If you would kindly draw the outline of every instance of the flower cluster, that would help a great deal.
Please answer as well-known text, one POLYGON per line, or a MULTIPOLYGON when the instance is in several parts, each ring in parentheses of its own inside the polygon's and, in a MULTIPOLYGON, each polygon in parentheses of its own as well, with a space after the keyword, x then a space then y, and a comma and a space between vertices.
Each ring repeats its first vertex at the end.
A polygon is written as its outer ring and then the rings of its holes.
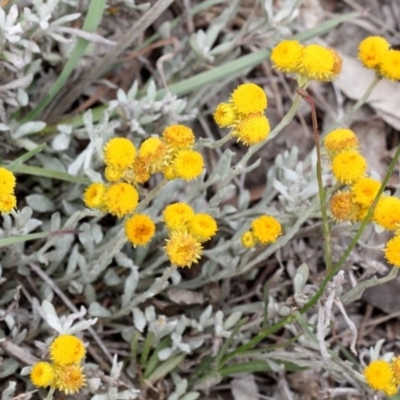
POLYGON ((12 172, 0 166, 0 212, 10 213, 16 206, 16 198, 14 192, 15 187, 16 183, 16 178, 12 172))
POLYGON ((201 256, 203 248, 202 243, 211 239, 217 233, 217 224, 214 218, 208 214, 200 213, 196 214, 192 208, 185 203, 174 203, 166 207, 163 213, 164 221, 166 227, 169 233, 169 237, 166 242, 165 250, 171 262, 179 267, 190 267, 193 263, 197 263, 201 256))
POLYGON ((284 40, 276 45, 272 50, 271 55, 271 61, 277 69, 283 72, 296 74, 300 86, 304 86, 309 80, 326 81, 332 81, 341 71, 342 65, 342 61, 338 53, 334 50, 330 48, 326 48, 317 44, 312 44, 304 46, 295 40, 284 40))
POLYGON ((374 360, 364 369, 363 374, 366 381, 374 390, 382 391, 388 396, 392 396, 397 394, 400 383, 400 355, 389 362, 382 360, 374 360))
POLYGON ((257 85, 252 83, 245 83, 237 87, 231 95, 229 102, 225 103, 220 103, 213 114, 215 121, 221 128, 228 127, 232 127, 232 135, 244 144, 248 146, 255 145, 265 140, 268 136, 270 131, 270 127, 268 119, 264 114, 268 104, 266 95, 263 89, 257 85))
POLYGON ((251 248, 258 244, 264 245, 274 243, 277 239, 282 233, 282 229, 281 225, 273 216, 263 215, 253 220, 251 224, 251 229, 245 232, 242 236, 241 241, 243 246, 247 248, 251 248))
POLYGON ((57 389, 67 394, 71 394, 79 391, 85 385, 86 380, 81 363, 85 356, 86 351, 82 341, 75 336, 67 334, 62 334, 54 339, 49 348, 50 358, 51 362, 40 361, 33 365, 30 376, 32 383, 38 387, 49 387, 57 389))
POLYGON ((400 51, 392 49, 390 49, 390 44, 383 38, 379 36, 370 36, 360 42, 358 50, 359 50, 358 57, 365 67, 376 71, 376 73, 390 80, 400 80, 400 51))

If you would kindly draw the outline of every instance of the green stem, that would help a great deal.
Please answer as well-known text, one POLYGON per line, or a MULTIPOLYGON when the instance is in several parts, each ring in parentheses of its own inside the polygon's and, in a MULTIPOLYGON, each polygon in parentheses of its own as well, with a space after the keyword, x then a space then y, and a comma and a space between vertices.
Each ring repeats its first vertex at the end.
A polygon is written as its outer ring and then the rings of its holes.
POLYGON ((148 205, 160 192, 166 185, 169 181, 165 178, 163 178, 163 179, 156 187, 152 189, 140 203, 136 209, 135 212, 137 213, 145 209, 148 205))
POLYGON ((45 399, 46 400, 53 400, 53 395, 55 391, 55 388, 51 388, 48 393, 45 399))

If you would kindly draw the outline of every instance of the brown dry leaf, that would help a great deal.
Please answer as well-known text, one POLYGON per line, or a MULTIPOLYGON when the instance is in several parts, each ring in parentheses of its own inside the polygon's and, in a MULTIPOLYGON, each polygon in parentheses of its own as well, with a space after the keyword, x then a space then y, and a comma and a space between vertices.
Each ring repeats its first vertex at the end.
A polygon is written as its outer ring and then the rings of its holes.
MULTIPOLYGON (((400 83, 389 81, 383 78, 375 88, 372 93, 367 102, 385 122, 396 129, 400 130, 400 114, 399 110, 400 98, 400 83)), ((360 99, 367 89, 373 80, 374 76, 374 71, 364 68, 360 62, 354 58, 341 53, 343 61, 343 67, 341 73, 335 82, 346 95, 348 97, 354 100, 360 99)))
POLYGON ((167 293, 171 301, 177 304, 183 305, 202 304, 204 303, 204 297, 202 293, 197 292, 189 290, 181 289, 170 289, 167 293))

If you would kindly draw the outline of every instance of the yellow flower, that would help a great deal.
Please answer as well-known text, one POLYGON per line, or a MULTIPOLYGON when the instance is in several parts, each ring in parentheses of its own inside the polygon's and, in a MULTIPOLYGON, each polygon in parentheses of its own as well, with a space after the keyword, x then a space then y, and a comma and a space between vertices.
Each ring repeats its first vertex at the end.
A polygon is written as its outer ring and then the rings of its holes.
POLYGON ((304 47, 300 65, 299 72, 309 80, 330 81, 340 72, 341 66, 341 60, 338 54, 331 49, 328 49, 316 44, 312 44, 304 47))
POLYGON ((31 370, 30 377, 31 381, 35 386, 40 387, 46 387, 52 384, 55 376, 53 367, 50 363, 46 362, 38 362, 34 364, 31 370))
POLYGON ((233 136, 238 137, 238 142, 242 141, 244 144, 249 146, 258 144, 264 140, 268 137, 270 131, 270 127, 268 119, 264 115, 260 114, 255 114, 241 120, 234 129, 233 136))
POLYGON ((17 201, 15 195, 13 194, 0 194, 0 212, 10 213, 16 206, 17 201))
POLYGON ((384 55, 382 60, 379 66, 379 71, 381 75, 385 78, 393 81, 400 80, 400 51, 396 50, 388 50, 384 55))
POLYGON ((255 246, 256 242, 254 237, 251 231, 247 231, 242 235, 241 240, 241 242, 243 246, 247 248, 251 248, 255 246))
POLYGON ((127 183, 122 182, 120 183, 112 184, 105 193, 104 204, 108 212, 120 218, 134 211, 138 203, 139 197, 138 193, 135 188, 131 185, 127 183))
POLYGON ((133 162, 136 154, 136 149, 133 143, 129 140, 121 137, 117 137, 109 140, 104 147, 104 161, 107 166, 113 166, 122 169, 128 168, 133 162))
POLYGON ((54 339, 52 343, 49 348, 50 357, 52 361, 56 364, 60 365, 64 365, 74 363, 80 363, 84 359, 86 351, 82 340, 72 335, 66 334, 62 334, 54 339))
POLYGON ((400 199, 392 196, 386 196, 380 198, 378 202, 374 211, 372 220, 382 227, 388 230, 397 230, 400 226, 400 199))
POLYGON ((166 242, 165 251, 169 258, 171 263, 176 265, 179 267, 191 267, 192 263, 197 263, 201 257, 202 251, 202 247, 201 243, 192 236, 186 233, 176 232, 172 232, 170 238, 166 242))
POLYGON ((123 178, 124 173, 125 169, 113 166, 109 165, 111 166, 106 166, 105 170, 104 171, 105 179, 109 182, 117 182, 123 178))
POLYGON ((202 156, 199 152, 191 150, 183 150, 178 152, 173 164, 175 172, 175 176, 182 179, 186 180, 190 180, 194 179, 200 175, 203 169, 204 163, 202 156))
POLYGON ((370 68, 374 68, 378 67, 382 60, 385 54, 389 49, 390 45, 385 39, 379 36, 370 36, 360 42, 358 49, 359 51, 358 55, 358 59, 363 63, 365 67, 370 68))
POLYGON ((193 132, 190 128, 183 125, 171 125, 164 130, 162 135, 164 139, 166 144, 175 150, 189 149, 193 145, 195 141, 195 137, 193 132))
POLYGON ((175 204, 168 205, 165 209, 163 213, 164 223, 165 221, 166 227, 170 230, 175 231, 179 230, 180 231, 188 229, 189 224, 194 217, 195 214, 193 210, 188 204, 182 203, 173 203, 175 204))
POLYGON ((56 379, 52 386, 63 392, 68 395, 78 392, 82 387, 86 385, 86 378, 83 372, 83 368, 78 364, 74 364, 60 365, 56 364, 55 367, 56 379))
POLYGON ((102 183, 91 183, 86 189, 83 196, 83 200, 86 206, 90 208, 102 208, 104 203, 104 197, 107 189, 105 185, 102 183))
POLYGON ((221 128, 230 126, 234 125, 234 124, 236 120, 236 116, 235 111, 232 104, 228 103, 220 103, 217 107, 213 115, 215 121, 221 128))
POLYGON ((276 45, 272 50, 271 55, 271 60, 277 69, 283 72, 292 73, 297 72, 300 65, 303 50, 303 46, 299 42, 295 40, 284 40, 276 45))
POLYGON ((342 192, 340 191, 333 194, 329 202, 329 207, 332 213, 333 218, 338 222, 347 221, 357 221, 357 210, 358 208, 356 204, 354 204, 352 194, 348 191, 344 191, 342 192))
POLYGON ((164 167, 162 170, 163 173, 165 178, 169 181, 177 178, 174 166, 172 165, 166 165, 168 166, 164 166, 164 167))
POLYGON ((207 241, 211 239, 215 235, 217 231, 217 224, 214 218, 208 214, 196 214, 193 218, 190 223, 190 234, 194 237, 201 242, 207 241))
POLYGON ((355 150, 358 148, 359 142, 357 137, 352 130, 344 128, 340 128, 332 131, 325 136, 324 142, 324 146, 328 153, 330 157, 332 157, 343 151, 352 149, 355 150))
POLYGON ((364 175, 367 168, 367 163, 364 157, 355 150, 347 150, 338 154, 333 158, 332 163, 332 171, 337 181, 344 184, 351 184, 358 180, 364 175))
POLYGON ((381 186, 380 182, 372 178, 368 177, 362 177, 354 183, 351 189, 352 191, 354 201, 364 207, 369 207, 372 203, 378 193, 381 186))
MULTIPOLYGON (((400 356, 398 356, 392 359, 391 365, 394 377, 395 384, 398 385, 400 384, 400 356)), ((400 248, 398 248, 398 252, 400 255, 400 248)))
POLYGON ((0 167, 0 194, 13 194, 16 183, 16 179, 13 173, 10 171, 2 167, 0 167))
POLYGON ((156 137, 150 137, 144 141, 141 145, 139 149, 139 157, 143 158, 147 163, 148 168, 151 173, 154 173, 160 171, 163 165, 164 161, 164 157, 166 154, 166 146, 160 138, 156 137))
MULTIPOLYGON (((400 236, 398 234, 388 241, 384 250, 384 254, 389 263, 399 268, 400 268, 400 236)), ((399 384, 400 382, 400 360, 398 360, 397 367, 398 365, 398 371, 397 369, 399 384)))
POLYGON ((273 216, 264 215, 255 219, 251 224, 251 228, 253 235, 256 240, 262 244, 267 244, 275 242, 282 232, 282 228, 281 225, 273 216))
POLYGON ((135 246, 142 246, 147 244, 151 239, 154 235, 156 228, 154 223, 151 218, 146 215, 140 214, 136 214, 127 220, 125 224, 125 233, 129 241, 135 246))
POLYGON ((135 159, 133 166, 133 170, 128 172, 128 173, 124 175, 124 179, 135 184, 142 184, 146 182, 150 179, 150 166, 147 160, 139 155, 135 159), (130 172, 133 172, 132 176, 130 176, 130 172))
POLYGON ((237 114, 241 116, 245 116, 256 113, 262 113, 267 107, 267 98, 265 93, 263 89, 259 86, 255 84, 251 83, 246 83, 241 85, 240 85, 235 89, 231 95, 231 102, 237 114))
POLYGON ((383 360, 374 360, 365 368, 363 373, 366 380, 370 387, 376 390, 382 391, 389 395, 395 394, 393 392, 394 388, 396 394, 397 390, 394 382, 394 377, 393 372, 389 363, 383 360))

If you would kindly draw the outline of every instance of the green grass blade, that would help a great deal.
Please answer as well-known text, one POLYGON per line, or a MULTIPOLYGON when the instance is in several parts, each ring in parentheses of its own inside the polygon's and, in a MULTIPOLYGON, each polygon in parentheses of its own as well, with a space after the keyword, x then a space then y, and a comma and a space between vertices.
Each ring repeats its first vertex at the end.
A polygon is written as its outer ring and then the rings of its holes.
POLYGON ((25 235, 9 237, 7 238, 0 239, 0 248, 3 247, 13 245, 19 243, 28 241, 33 240, 45 238, 52 234, 50 233, 52 232, 40 232, 36 233, 33 233, 25 235))
MULTIPOLYGON (((25 116, 21 122, 22 123, 33 120, 41 114, 45 108, 62 88, 63 88, 67 80, 84 54, 89 43, 86 39, 78 38, 76 45, 72 53, 58 78, 47 94, 33 110, 25 116)), ((91 0, 85 20, 83 25, 82 30, 91 33, 95 31, 100 23, 106 6, 106 0, 91 0)))
POLYGON ((33 149, 29 151, 15 160, 9 164, 8 168, 9 168, 16 165, 20 165, 22 164, 31 158, 35 155, 39 153, 45 148, 46 144, 47 143, 42 143, 33 149))
POLYGON ((148 378, 149 382, 153 383, 160 379, 164 378, 164 377, 178 366, 186 358, 186 354, 181 353, 168 359, 155 369, 153 373, 148 378))

